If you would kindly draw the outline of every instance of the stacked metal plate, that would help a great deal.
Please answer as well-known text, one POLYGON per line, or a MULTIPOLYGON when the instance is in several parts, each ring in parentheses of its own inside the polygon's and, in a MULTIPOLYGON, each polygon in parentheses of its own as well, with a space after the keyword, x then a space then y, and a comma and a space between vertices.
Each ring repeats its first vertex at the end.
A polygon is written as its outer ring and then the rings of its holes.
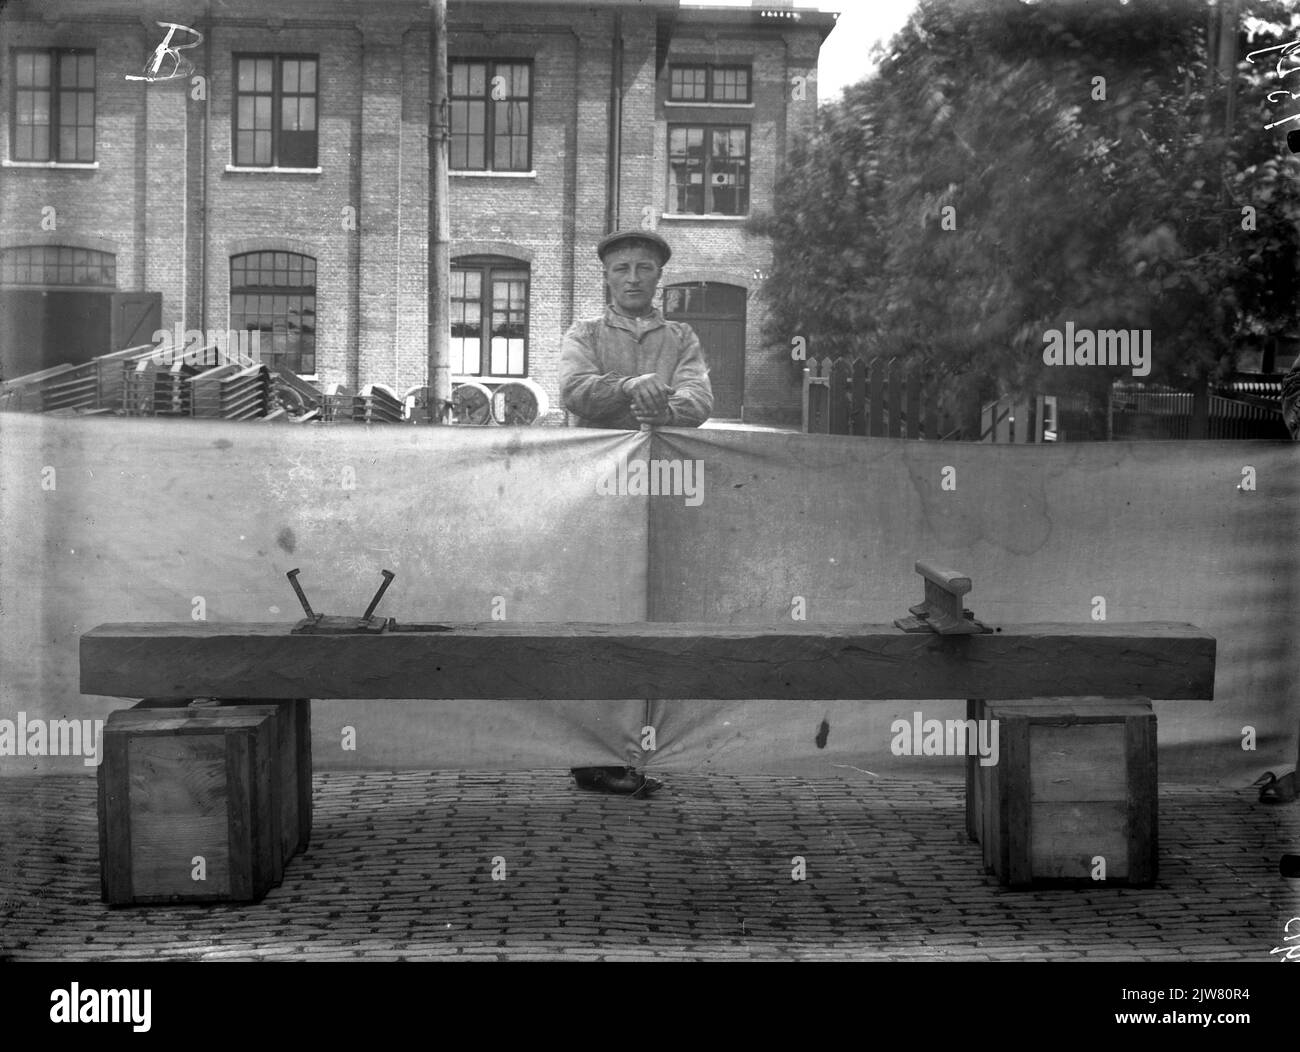
POLYGON ((93 362, 79 365, 66 364, 16 378, 0 385, 0 408, 8 411, 39 412, 90 410, 96 408, 97 394, 97 373, 93 362))
POLYGON ((96 367, 98 381, 97 404, 99 408, 117 411, 125 410, 126 378, 134 369, 139 360, 150 357, 155 351, 155 345, 146 344, 97 356, 92 360, 96 367))
POLYGON ((124 378, 123 405, 127 415, 171 416, 187 416, 191 414, 191 397, 190 380, 197 372, 197 367, 182 360, 178 360, 169 364, 157 361, 151 356, 136 360, 124 378))
POLYGON ((265 365, 259 363, 243 367, 236 364, 229 364, 206 370, 190 380, 194 416, 232 420, 243 420, 263 417, 267 414, 270 388, 269 374, 265 365))
POLYGON ((353 400, 352 417, 354 421, 368 423, 401 423, 403 419, 403 402, 393 391, 382 385, 372 383, 363 387, 353 400))
POLYGON ((322 421, 327 422, 337 422, 350 421, 352 417, 354 395, 347 386, 337 383, 332 383, 325 386, 321 399, 322 421))

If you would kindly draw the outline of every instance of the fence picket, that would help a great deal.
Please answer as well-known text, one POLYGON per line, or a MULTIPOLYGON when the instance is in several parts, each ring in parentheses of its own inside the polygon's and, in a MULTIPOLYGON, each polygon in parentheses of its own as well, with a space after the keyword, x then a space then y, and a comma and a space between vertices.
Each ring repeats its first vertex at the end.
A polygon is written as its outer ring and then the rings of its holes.
POLYGON ((867 404, 866 387, 867 365, 863 359, 855 358, 852 365, 851 388, 850 433, 856 436, 865 436, 867 432, 867 404))
POLYGON ((849 402, 850 392, 849 384, 851 372, 847 360, 841 357, 833 360, 828 371, 829 381, 829 433, 839 435, 849 434, 850 408, 849 402))
POLYGON ((921 379, 919 374, 920 366, 913 360, 906 369, 906 437, 916 439, 920 437, 920 410, 921 400, 920 393, 921 379))
POLYGON ((895 438, 904 436, 901 428, 902 408, 902 384, 900 376, 901 364, 897 356, 889 359, 888 368, 888 415, 886 431, 888 437, 895 438))
POLYGON ((870 391, 870 409, 869 432, 872 437, 883 437, 885 433, 884 426, 883 392, 884 376, 886 365, 882 358, 872 358, 870 365, 869 381, 870 391))

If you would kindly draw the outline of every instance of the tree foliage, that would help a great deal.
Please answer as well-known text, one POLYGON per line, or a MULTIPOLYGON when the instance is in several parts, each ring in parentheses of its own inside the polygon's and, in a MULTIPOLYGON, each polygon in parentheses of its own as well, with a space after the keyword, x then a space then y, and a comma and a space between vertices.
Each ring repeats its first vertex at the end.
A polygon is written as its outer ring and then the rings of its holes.
POLYGON ((1228 92, 1217 82, 1209 45, 1216 11, 1199 0, 986 0, 923 0, 872 76, 820 111, 816 132, 791 152, 771 210, 750 222, 774 241, 774 263, 766 283, 772 353, 789 358, 792 337, 803 336, 810 356, 887 353, 926 359, 942 379, 944 404, 1033 391, 1100 391, 1130 368, 1050 369, 1042 361, 1044 331, 1073 322, 1076 328, 1152 329, 1152 380, 1184 386, 1230 373, 1243 346, 1293 330, 1296 323, 1300 161, 1286 148, 1286 128, 1263 128, 1300 107, 1265 99, 1280 87, 1275 52, 1248 63, 1246 53, 1300 37, 1291 24, 1292 5, 1273 0, 1243 0, 1232 121, 1225 123, 1228 92))

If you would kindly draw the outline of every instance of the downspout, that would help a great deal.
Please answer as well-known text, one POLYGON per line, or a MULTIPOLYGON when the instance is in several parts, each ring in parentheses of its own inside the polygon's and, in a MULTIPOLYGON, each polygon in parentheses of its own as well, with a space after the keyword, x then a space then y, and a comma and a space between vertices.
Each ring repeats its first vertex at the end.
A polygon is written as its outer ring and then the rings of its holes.
POLYGON ((614 14, 609 125, 610 124, 607 190, 607 210, 605 227, 607 234, 617 229, 620 217, 621 173, 621 136, 623 89, 623 51, 621 11, 614 14))
MULTIPOLYGON (((209 203, 208 188, 210 157, 210 117, 212 78, 212 42, 213 22, 211 0, 208 0, 206 7, 206 22, 204 70, 204 100, 201 167, 200 238, 200 328, 206 333, 208 329, 208 265, 209 233, 208 213, 209 203)), ((229 315, 225 327, 229 328, 229 315)))

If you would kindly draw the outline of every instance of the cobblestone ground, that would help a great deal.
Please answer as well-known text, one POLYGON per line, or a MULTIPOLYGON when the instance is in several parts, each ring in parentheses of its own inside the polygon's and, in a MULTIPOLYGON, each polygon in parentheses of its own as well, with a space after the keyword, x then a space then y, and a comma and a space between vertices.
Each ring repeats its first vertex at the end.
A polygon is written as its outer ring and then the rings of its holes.
POLYGON ((1279 876, 1278 855, 1300 850, 1300 805, 1265 806, 1250 791, 1161 786, 1159 884, 1147 890, 1105 886, 1020 892, 1004 889, 982 871, 979 848, 964 833, 963 787, 955 782, 818 780, 728 775, 666 775, 667 787, 647 802, 581 791, 561 771, 495 773, 435 772, 317 774, 313 843, 290 863, 283 883, 254 905, 108 908, 100 901, 94 778, 0 778, 0 957, 13 960, 240 959, 467 959, 1242 960, 1275 961, 1284 923, 1300 912, 1300 882, 1279 876), (793 857, 806 860, 806 880, 792 880, 793 857), (504 860, 505 880, 491 876, 497 856, 504 860))

